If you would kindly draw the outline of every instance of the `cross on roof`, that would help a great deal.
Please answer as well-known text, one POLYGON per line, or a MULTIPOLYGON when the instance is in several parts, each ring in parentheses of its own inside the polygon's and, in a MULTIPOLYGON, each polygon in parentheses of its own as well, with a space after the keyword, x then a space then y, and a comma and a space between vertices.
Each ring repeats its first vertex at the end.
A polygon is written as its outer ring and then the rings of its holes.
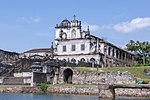
POLYGON ((74 14, 74 17, 73 15, 75 21, 76 17, 74 14))

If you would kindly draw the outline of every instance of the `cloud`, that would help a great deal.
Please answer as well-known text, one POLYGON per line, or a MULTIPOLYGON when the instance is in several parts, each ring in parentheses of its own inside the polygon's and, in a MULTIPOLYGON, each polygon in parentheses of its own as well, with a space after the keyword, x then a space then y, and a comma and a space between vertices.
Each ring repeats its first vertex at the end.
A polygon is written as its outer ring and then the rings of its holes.
POLYGON ((100 25, 89 24, 85 22, 83 23, 82 24, 82 28, 83 30, 87 30, 88 25, 90 30, 90 31, 95 32, 103 31, 107 31, 110 30, 108 31, 114 30, 118 32, 126 33, 130 33, 135 32, 140 30, 145 29, 149 27, 150 27, 150 17, 146 17, 142 18, 137 18, 130 20, 132 21, 121 22, 117 24, 100 25))
POLYGON ((150 17, 147 17, 143 18, 136 18, 130 21, 124 22, 114 25, 114 27, 113 28, 117 31, 125 33, 129 33, 134 32, 138 30, 144 29, 145 28, 150 27, 150 17))
POLYGON ((29 23, 38 23, 42 20, 41 19, 40 17, 22 17, 16 20, 18 22, 31 24, 29 23))
POLYGON ((82 28, 83 30, 87 30, 87 29, 89 25, 89 30, 93 32, 97 31, 101 28, 100 27, 99 25, 95 25, 89 24, 85 22, 83 23, 82 24, 82 28))
POLYGON ((30 20, 35 23, 39 23, 41 20, 41 18, 39 17, 30 17, 30 20))
POLYGON ((98 32, 102 30, 107 30, 112 29, 113 25, 101 25, 89 24, 85 22, 82 23, 82 28, 83 30, 87 30, 87 29, 89 25, 89 30, 92 32, 98 32))

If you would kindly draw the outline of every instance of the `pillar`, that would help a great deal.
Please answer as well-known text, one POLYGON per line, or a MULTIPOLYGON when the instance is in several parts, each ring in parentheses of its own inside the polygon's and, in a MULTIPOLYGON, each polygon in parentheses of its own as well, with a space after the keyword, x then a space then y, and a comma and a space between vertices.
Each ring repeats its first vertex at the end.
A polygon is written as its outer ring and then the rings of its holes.
POLYGON ((37 85, 35 81, 34 80, 34 72, 32 72, 31 79, 30 87, 31 86, 32 87, 36 87, 37 85))

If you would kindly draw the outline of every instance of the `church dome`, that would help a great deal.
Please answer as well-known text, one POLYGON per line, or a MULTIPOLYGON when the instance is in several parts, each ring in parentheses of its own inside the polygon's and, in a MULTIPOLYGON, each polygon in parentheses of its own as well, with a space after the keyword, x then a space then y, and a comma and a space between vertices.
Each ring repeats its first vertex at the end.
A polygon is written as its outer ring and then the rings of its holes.
POLYGON ((69 21, 66 19, 65 19, 60 23, 59 27, 69 27, 70 25, 70 21, 69 21))

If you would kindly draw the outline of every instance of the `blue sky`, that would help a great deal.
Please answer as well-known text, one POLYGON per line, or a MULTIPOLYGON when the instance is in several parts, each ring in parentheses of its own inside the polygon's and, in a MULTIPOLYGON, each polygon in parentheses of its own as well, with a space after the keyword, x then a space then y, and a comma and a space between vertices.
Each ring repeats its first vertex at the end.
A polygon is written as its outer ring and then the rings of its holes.
POLYGON ((150 41, 150 8, 149 3, 150 5, 150 0, 0 0, 0 49, 17 52, 23 52, 30 49, 37 48, 45 48, 50 47, 52 41, 54 41, 55 35, 55 25, 60 23, 64 18, 71 20, 73 19, 73 15, 76 15, 78 20, 82 20, 82 28, 85 29, 89 25, 92 34, 105 39, 110 42, 121 47, 125 47, 129 40, 150 41))

